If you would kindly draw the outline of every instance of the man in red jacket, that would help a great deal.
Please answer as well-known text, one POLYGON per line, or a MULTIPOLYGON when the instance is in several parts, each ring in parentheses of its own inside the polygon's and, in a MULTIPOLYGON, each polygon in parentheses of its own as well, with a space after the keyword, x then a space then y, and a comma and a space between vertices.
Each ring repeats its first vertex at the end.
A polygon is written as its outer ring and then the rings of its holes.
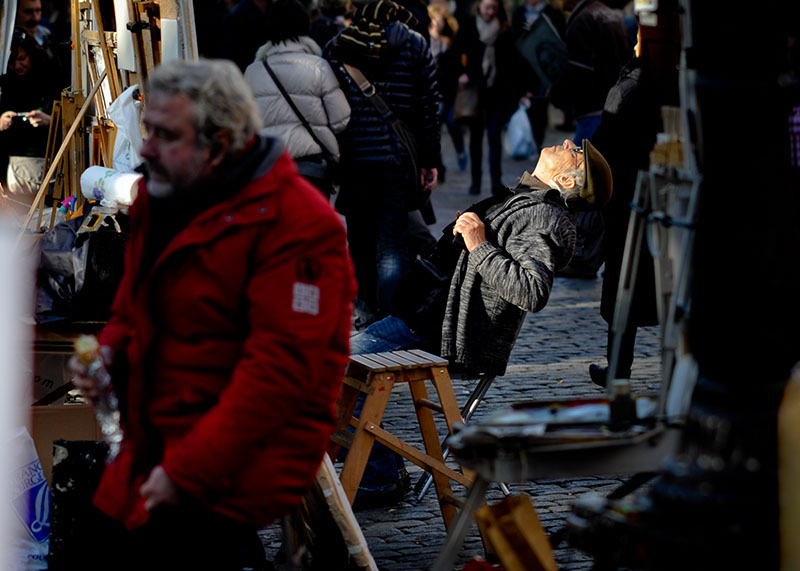
MULTIPOLYGON (((114 569, 168 568, 263 569, 265 556, 255 531, 291 510, 313 481, 334 424, 334 406, 349 353, 348 341, 355 286, 342 223, 322 195, 298 174, 293 161, 277 140, 258 136, 260 113, 239 71, 228 61, 171 62, 157 69, 148 80, 143 121, 148 136, 141 151, 146 177, 130 210, 131 231, 125 259, 125 273, 112 308, 112 317, 99 339, 122 407, 125 438, 119 456, 106 468, 94 497, 94 505, 109 518, 103 528, 104 553, 114 554, 114 569)), ((98 395, 84 368, 73 364, 77 384, 91 400, 98 395)))

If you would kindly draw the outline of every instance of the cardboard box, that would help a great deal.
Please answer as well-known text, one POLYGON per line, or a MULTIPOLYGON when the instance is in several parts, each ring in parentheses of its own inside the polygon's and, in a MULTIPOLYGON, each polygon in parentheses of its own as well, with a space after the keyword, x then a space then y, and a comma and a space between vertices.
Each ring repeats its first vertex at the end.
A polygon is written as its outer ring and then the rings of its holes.
POLYGON ((93 406, 86 404, 63 404, 61 405, 32 406, 32 416, 31 433, 44 472, 49 484, 51 484, 51 474, 53 462, 53 442, 60 439, 69 440, 102 440, 102 435, 94 413, 93 406))
POLYGON ((33 357, 33 404, 43 399, 47 399, 47 404, 63 404, 68 393, 58 390, 71 381, 71 375, 67 371, 67 362, 73 353, 62 353, 64 354, 34 352, 33 357), (60 396, 53 398, 47 398, 56 391, 60 396))

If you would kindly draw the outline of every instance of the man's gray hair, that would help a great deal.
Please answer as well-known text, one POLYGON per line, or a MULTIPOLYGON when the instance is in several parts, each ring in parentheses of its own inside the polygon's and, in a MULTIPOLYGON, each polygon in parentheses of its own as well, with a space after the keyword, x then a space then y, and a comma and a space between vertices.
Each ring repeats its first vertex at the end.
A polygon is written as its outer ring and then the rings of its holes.
POLYGON ((575 182, 575 186, 571 188, 565 188, 553 180, 551 184, 555 185, 562 195, 567 200, 572 199, 580 196, 585 180, 585 173, 583 167, 576 169, 569 169, 561 172, 571 177, 572 177, 575 182))
POLYGON ((220 131, 230 132, 231 142, 229 154, 239 152, 261 127, 261 114, 250 89, 240 71, 233 63, 226 60, 199 59, 194 61, 176 60, 161 65, 148 77, 148 93, 161 93, 185 96, 193 102, 194 122, 197 133, 197 140, 200 145, 213 148, 216 143, 215 136, 220 131))

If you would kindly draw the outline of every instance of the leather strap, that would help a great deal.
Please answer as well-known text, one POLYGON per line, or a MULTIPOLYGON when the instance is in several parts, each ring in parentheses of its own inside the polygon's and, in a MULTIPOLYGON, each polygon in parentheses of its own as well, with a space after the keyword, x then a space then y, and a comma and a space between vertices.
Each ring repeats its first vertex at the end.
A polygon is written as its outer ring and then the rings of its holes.
POLYGON ((262 60, 263 65, 284 98, 310 135, 320 148, 326 159, 334 164, 338 162, 333 155, 317 136, 308 122, 294 103, 292 99, 279 80, 277 76, 268 64, 266 60, 262 60))

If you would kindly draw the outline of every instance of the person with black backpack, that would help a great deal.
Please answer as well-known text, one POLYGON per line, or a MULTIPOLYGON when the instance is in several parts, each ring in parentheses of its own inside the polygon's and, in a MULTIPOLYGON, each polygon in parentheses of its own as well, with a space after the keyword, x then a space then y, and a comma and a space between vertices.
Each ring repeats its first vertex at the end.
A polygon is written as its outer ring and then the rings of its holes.
POLYGON ((408 244, 408 212, 421 208, 436 182, 440 143, 439 100, 436 66, 424 37, 414 30, 417 25, 416 19, 407 9, 389 0, 378 1, 357 6, 350 25, 327 44, 325 52, 352 109, 351 119, 346 130, 339 135, 341 151, 341 185, 336 207, 346 218, 349 248, 355 267, 359 290, 355 322, 358 329, 392 312, 392 295, 410 267, 408 244))

